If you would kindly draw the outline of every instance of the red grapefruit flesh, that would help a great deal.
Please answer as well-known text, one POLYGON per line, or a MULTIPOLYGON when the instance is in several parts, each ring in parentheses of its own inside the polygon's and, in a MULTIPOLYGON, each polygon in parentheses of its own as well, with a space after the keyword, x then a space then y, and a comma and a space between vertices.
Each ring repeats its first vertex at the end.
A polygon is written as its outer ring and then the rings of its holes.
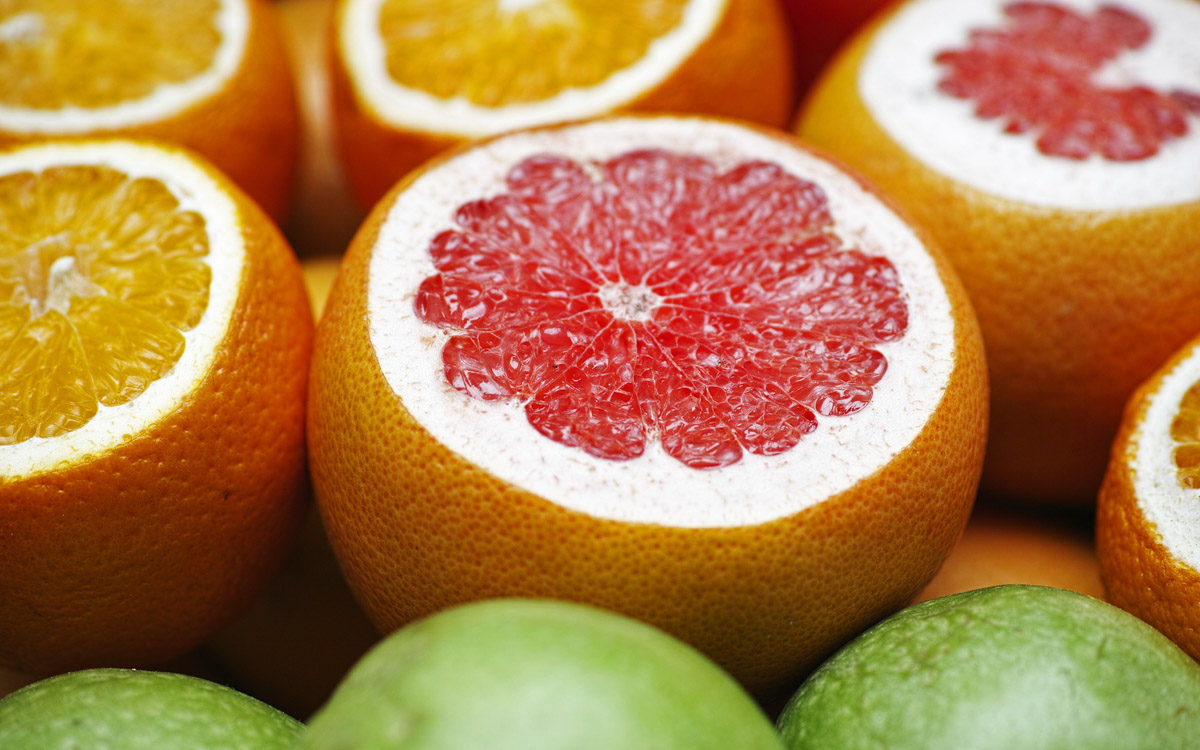
POLYGON ((1156 155, 1164 143, 1187 134, 1189 112, 1200 114, 1200 94, 1179 90, 1163 94, 1146 85, 1106 86, 1096 76, 1106 64, 1145 45, 1152 36, 1152 26, 1136 13, 1115 5, 1104 5, 1089 15, 1053 3, 1013 2, 1004 7, 1009 23, 1005 29, 974 29, 968 48, 941 52, 936 59, 948 69, 938 86, 943 93, 976 102, 976 115, 984 119, 1002 118, 1007 133, 1037 133, 1037 147, 1045 155, 1084 160, 1095 153, 1114 161, 1137 161, 1156 155))
POLYGON ((871 345, 898 339, 906 330, 909 315, 896 270, 888 260, 845 247, 836 233, 826 197, 818 186, 764 161, 744 162, 722 172, 707 158, 646 149, 585 166, 562 156, 544 155, 525 159, 507 174, 507 193, 460 206, 456 218, 459 228, 438 234, 429 249, 439 273, 424 280, 417 297, 417 313, 424 321, 455 333, 442 350, 446 380, 456 389, 481 400, 520 399, 530 424, 547 438, 617 461, 641 456, 648 440, 660 440, 667 454, 695 469, 714 468, 737 462, 743 454, 774 455, 791 449, 825 417, 846 416, 866 407, 887 368, 886 358, 871 345))

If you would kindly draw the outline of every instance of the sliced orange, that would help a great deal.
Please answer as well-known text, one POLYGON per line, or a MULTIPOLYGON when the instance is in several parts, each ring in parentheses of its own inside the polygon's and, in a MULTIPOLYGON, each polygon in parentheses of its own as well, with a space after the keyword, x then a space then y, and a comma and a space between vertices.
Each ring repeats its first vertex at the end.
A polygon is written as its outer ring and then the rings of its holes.
POLYGON ((944 246, 969 292, 984 332, 992 385, 992 423, 983 489, 1029 501, 1084 505, 1093 503, 1124 402, 1135 387, 1195 333, 1200 314, 1200 87, 1200 2, 1146 0, 1129 7, 1091 2, 1012 2, 1008 0, 915 0, 901 4, 857 35, 826 74, 801 113, 797 133, 856 167, 899 203, 944 246))
POLYGON ((274 9, 264 0, 184 0, 160 4, 141 0, 6 0, 0 4, 0 145, 51 137, 108 134, 148 136, 176 142, 207 156, 278 220, 286 213, 295 156, 297 117, 290 73, 274 9))
POLYGON ((1172 639, 1194 658, 1200 659, 1200 484, 1197 480, 1197 468, 1200 464, 1200 341, 1192 341, 1134 393, 1129 403, 1115 443, 1107 473, 1099 497, 1096 531, 1101 570, 1109 601, 1143 619, 1172 639))
POLYGON ((179 148, 125 140, 82 140, 0 149, 0 530, 0 663, 45 673, 89 666, 154 664, 190 649, 250 604, 282 558, 304 506, 303 407, 312 322, 297 264, 270 221, 222 174, 179 148))
POLYGON ((364 206, 371 206, 404 174, 435 153, 458 142, 518 128, 600 115, 615 110, 668 110, 730 116, 783 127, 793 99, 789 43, 783 11, 775 0, 665 0, 648 4, 639 0, 459 0, 449 3, 430 3, 425 0, 341 0, 336 9, 334 92, 340 146, 352 188, 364 206))
POLYGON ((375 624, 386 632, 453 603, 499 596, 546 596, 598 605, 651 622, 701 648, 757 692, 779 690, 849 637, 910 599, 935 573, 967 522, 982 458, 986 392, 982 351, 971 310, 942 257, 871 191, 784 135, 717 120, 662 116, 616 118, 509 134, 435 161, 407 178, 373 211, 344 260, 317 334, 309 412, 310 461, 322 516, 348 580, 375 624))

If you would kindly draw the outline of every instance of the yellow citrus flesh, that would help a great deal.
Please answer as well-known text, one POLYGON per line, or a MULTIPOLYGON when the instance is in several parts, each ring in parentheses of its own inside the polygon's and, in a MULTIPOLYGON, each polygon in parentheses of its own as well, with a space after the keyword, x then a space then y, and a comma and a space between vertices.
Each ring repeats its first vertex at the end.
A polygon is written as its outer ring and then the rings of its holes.
POLYGON ((481 107, 545 100, 567 89, 593 86, 642 59, 653 42, 681 24, 687 0, 661 0, 649 4, 638 0, 451 0, 432 4, 426 0, 384 0, 380 14, 379 30, 385 46, 387 72, 399 85, 416 88, 443 99, 462 97, 481 107))
POLYGON ((185 350, 185 333, 196 326, 207 309, 211 270, 205 259, 210 249, 203 216, 185 209, 163 183, 151 178, 135 178, 103 166, 70 166, 0 176, 0 446, 65 434, 86 425, 101 408, 127 404, 172 369, 185 350))
POLYGON ((1178 412, 1171 426, 1171 437, 1176 446, 1173 451, 1173 457, 1180 483, 1185 487, 1193 489, 1200 489, 1200 383, 1196 383, 1186 392, 1181 401, 1178 412))
POLYGON ((10 106, 49 110, 71 106, 89 108, 105 107, 145 98, 161 86, 183 82, 210 69, 222 38, 214 22, 220 6, 218 0, 196 0, 189 2, 148 2, 141 0, 0 0, 0 103, 10 106))

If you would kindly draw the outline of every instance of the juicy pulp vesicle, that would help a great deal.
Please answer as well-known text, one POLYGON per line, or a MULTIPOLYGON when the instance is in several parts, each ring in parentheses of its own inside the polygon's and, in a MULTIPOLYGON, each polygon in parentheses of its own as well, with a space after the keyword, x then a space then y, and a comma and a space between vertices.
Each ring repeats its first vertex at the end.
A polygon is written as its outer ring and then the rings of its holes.
POLYGON ((388 74, 397 83, 422 90, 442 99, 464 98, 474 104, 492 107, 547 99, 568 89, 591 87, 642 59, 650 45, 680 24, 688 1, 680 0, 646 3, 635 0, 575 0, 568 2, 467 1, 433 6, 426 0, 385 0, 380 7, 378 29, 387 44, 386 63, 388 74))
POLYGON ((151 178, 133 179, 113 168, 98 166, 69 166, 0 176, 0 445, 19 443, 35 437, 52 437, 80 428, 96 415, 100 406, 118 406, 134 399, 175 366, 185 350, 185 333, 198 325, 207 307, 212 272, 205 258, 210 248, 204 219, 197 212, 181 210, 178 200, 162 182, 151 178))
POLYGON ((460 206, 456 218, 459 228, 438 233, 428 248, 439 273, 422 282, 415 305, 422 320, 454 332, 442 352, 447 381, 460 391, 481 400, 521 399, 529 422, 545 436, 603 458, 626 459, 642 455, 647 440, 660 439, 667 453, 692 468, 722 467, 738 461, 744 451, 767 456, 787 451, 817 426, 817 416, 844 416, 863 409, 888 365, 873 345, 901 338, 909 317, 896 270, 888 260, 843 247, 821 188, 768 162, 744 162, 722 172, 706 159, 656 150, 628 152, 599 164, 581 164, 553 154, 526 158, 508 173, 506 193, 460 206))

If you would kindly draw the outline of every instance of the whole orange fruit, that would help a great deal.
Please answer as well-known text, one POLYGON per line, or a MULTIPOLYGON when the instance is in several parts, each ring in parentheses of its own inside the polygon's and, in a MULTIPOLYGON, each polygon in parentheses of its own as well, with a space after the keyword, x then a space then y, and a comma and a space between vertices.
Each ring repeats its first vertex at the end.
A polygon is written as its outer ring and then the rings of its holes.
POLYGON ((665 116, 617 118, 511 134, 457 152, 410 176, 373 212, 344 260, 317 334, 309 412, 310 461, 322 516, 348 580, 372 620, 385 632, 451 604, 501 595, 548 597, 589 603, 644 619, 695 645, 759 693, 778 689, 847 638, 909 599, 932 577, 962 530, 974 496, 986 422, 982 350, 970 308, 942 257, 868 188, 784 135, 717 120, 665 116))
POLYGON ((297 262, 268 218, 219 171, 179 148, 127 140, 87 140, 22 146, 0 151, 0 531, 0 663, 45 673, 96 665, 147 666, 191 649, 251 604, 281 561, 302 516, 306 487, 303 421, 312 321, 297 262))
POLYGON ((988 354, 993 414, 983 481, 984 490, 1026 501, 1092 505, 1125 401, 1132 389, 1196 332, 1200 311, 1200 81, 1200 2, 1145 0, 1134 7, 997 0, 915 0, 900 4, 864 30, 845 48, 800 113, 797 133, 862 171, 937 239, 958 271, 979 316, 988 354))

